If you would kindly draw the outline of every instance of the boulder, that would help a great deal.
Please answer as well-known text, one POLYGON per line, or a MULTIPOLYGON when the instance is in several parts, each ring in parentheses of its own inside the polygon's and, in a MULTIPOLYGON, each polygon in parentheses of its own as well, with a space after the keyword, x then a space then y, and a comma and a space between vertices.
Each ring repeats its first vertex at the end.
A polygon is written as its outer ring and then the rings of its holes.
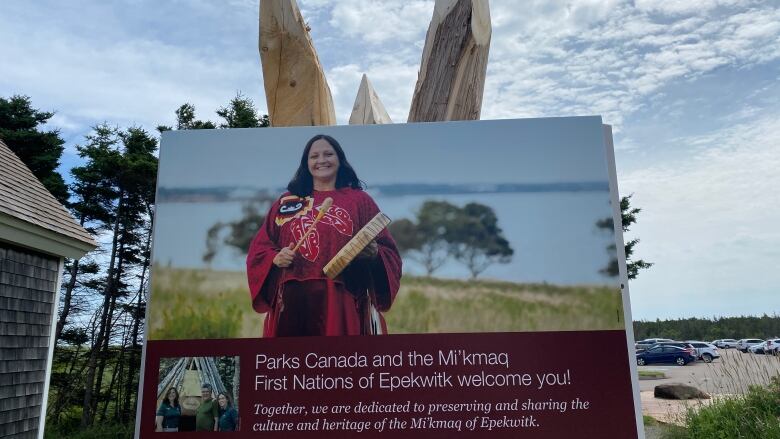
POLYGON ((710 395, 692 386, 679 383, 672 383, 668 384, 663 384, 655 386, 654 391, 654 397, 665 399, 685 400, 692 399, 710 399, 710 395))

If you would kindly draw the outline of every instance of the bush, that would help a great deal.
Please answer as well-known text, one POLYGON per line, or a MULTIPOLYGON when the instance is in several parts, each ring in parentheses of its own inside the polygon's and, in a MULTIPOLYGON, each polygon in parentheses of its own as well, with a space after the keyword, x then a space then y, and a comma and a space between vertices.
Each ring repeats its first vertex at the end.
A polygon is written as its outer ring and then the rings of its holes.
POLYGON ((769 387, 752 386, 744 396, 715 401, 710 405, 702 407, 697 410, 689 409, 685 418, 685 429, 673 429, 666 437, 670 439, 701 438, 745 438, 780 439, 780 376, 775 376, 769 387))
POLYGON ((112 423, 108 424, 96 425, 84 430, 73 431, 68 428, 60 429, 59 426, 49 427, 45 428, 45 439, 65 438, 70 439, 107 439, 105 438, 117 439, 132 438, 134 433, 134 425, 130 424, 125 424, 112 423))

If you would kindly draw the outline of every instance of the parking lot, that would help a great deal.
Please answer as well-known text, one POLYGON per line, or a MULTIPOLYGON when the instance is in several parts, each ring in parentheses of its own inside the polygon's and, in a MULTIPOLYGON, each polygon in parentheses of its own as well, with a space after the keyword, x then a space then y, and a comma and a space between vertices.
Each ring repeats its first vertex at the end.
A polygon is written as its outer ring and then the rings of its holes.
POLYGON ((778 376, 780 372, 780 356, 743 353, 734 349, 718 349, 722 357, 710 363, 699 361, 691 363, 685 366, 678 366, 670 364, 653 364, 645 366, 638 366, 639 371, 645 370, 662 371, 666 374, 666 379, 640 380, 640 391, 651 391, 658 384, 675 382, 689 384, 711 394, 740 394, 745 392, 750 385, 767 385, 772 376, 778 376))

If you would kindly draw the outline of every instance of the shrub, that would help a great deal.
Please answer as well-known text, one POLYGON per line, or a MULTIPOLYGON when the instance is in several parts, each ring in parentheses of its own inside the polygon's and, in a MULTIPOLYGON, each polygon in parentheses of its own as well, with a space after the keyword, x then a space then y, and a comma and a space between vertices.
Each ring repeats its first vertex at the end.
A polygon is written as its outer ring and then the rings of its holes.
POLYGON ((132 438, 134 433, 134 425, 130 424, 109 423, 105 424, 95 425, 87 429, 75 431, 68 428, 62 429, 58 426, 53 428, 46 427, 45 432, 45 439, 53 439, 57 438, 70 439, 103 439, 107 438, 116 439, 132 438))
POLYGON ((744 396, 714 401, 712 404, 688 411, 685 418, 685 429, 672 429, 666 437, 670 439, 699 438, 745 438, 780 439, 780 376, 775 376, 768 387, 752 386, 744 396))

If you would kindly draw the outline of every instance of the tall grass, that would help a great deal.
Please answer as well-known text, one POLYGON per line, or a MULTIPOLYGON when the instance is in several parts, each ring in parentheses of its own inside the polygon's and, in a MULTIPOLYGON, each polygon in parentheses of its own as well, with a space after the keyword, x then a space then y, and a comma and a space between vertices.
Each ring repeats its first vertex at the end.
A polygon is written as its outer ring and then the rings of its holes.
POLYGON ((251 306, 246 280, 243 273, 202 270, 172 269, 167 267, 155 266, 152 277, 152 290, 150 302, 148 323, 150 338, 156 340, 233 338, 244 337, 259 337, 262 333, 263 317, 255 313, 251 306))
MULTIPOLYGON (((522 284, 485 280, 472 281, 405 276, 392 309, 385 314, 390 333, 494 332, 499 331, 575 330, 624 329, 622 304, 618 288, 583 286, 560 286, 545 284, 522 284)), ((257 337, 261 335, 263 318, 251 308, 245 273, 202 270, 174 269, 155 265, 152 277, 152 292, 149 313, 150 339, 237 338, 257 337)))
POLYGON ((624 329, 622 305, 619 289, 606 287, 560 286, 545 284, 523 284, 493 281, 470 281, 407 276, 402 279, 401 288, 390 312, 385 315, 391 333, 485 332, 514 331, 624 329))
POLYGON ((685 426, 681 428, 672 428, 665 435, 666 439, 720 438, 727 439, 780 439, 780 375, 773 377, 771 384, 767 387, 752 385, 744 395, 717 400, 708 405, 697 408, 689 408, 685 415, 685 426))

